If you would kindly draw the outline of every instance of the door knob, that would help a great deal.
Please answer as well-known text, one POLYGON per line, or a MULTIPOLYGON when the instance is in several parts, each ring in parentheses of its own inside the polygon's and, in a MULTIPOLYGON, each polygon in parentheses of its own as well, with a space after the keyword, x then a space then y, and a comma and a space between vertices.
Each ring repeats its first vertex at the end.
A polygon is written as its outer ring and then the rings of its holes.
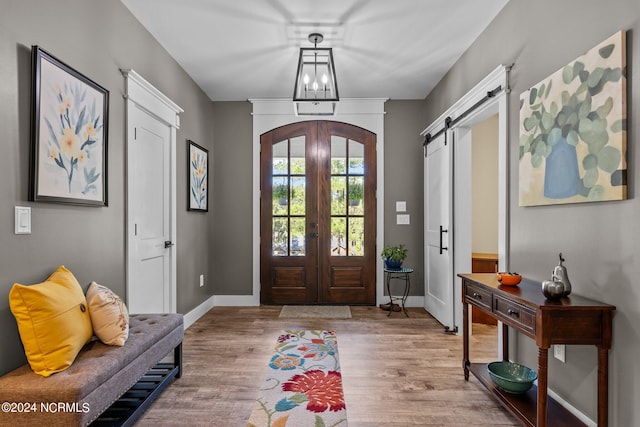
POLYGON ((169 248, 175 245, 172 241, 165 241, 164 243, 164 247, 167 248, 169 248))
POLYGON ((311 238, 317 238, 318 236, 318 234, 314 232, 312 232, 308 234, 308 237, 311 238))

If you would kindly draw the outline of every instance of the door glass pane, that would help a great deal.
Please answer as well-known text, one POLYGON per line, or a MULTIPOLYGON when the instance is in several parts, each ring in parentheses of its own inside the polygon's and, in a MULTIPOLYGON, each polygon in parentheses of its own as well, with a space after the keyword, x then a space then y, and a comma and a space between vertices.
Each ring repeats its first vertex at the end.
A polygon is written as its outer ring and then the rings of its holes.
POLYGON ((350 140, 349 143, 349 174, 364 174, 364 145, 356 141, 350 140))
POLYGON ((347 256, 346 245, 346 218, 342 217, 331 217, 331 256, 347 256))
POLYGON ((290 238, 290 256, 305 256, 305 217, 292 217, 290 220, 291 229, 290 238))
MULTIPOLYGON (((291 187, 290 202, 291 200, 290 213, 292 215, 305 215, 306 195, 306 177, 297 177, 293 176, 295 177, 291 177, 291 187)), ((292 164, 293 167, 293 161, 292 164)))
POLYGON ((272 157, 272 213, 273 233, 272 237, 273 255, 278 256, 304 256, 305 252, 306 196, 306 186, 305 137, 301 136, 279 142, 273 145, 272 157))
POLYGON ((349 218, 349 233, 348 252, 350 256, 364 256, 364 218, 360 217, 358 218, 349 218))
POLYGON ((331 141, 331 256, 364 256, 364 184, 365 180, 364 155, 364 144, 338 136, 332 135, 331 141))
POLYGON ((272 204, 273 208, 272 211, 273 215, 286 215, 289 201, 289 178, 285 176, 281 177, 273 177, 272 198, 272 204))
POLYGON ((339 177, 331 177, 331 215, 346 215, 346 177, 341 176, 339 177))
POLYGON ((346 150, 346 139, 342 137, 334 136, 334 134, 331 138, 331 174, 346 174, 346 159, 347 155, 346 150))
POLYGON ((364 256, 364 248, 364 144, 338 136, 332 134, 331 139, 331 256, 364 256))
POLYGON ((287 249, 288 223, 287 218, 278 217, 274 217, 272 221, 272 251, 274 256, 287 256, 287 249))
POLYGON ((288 141, 286 140, 277 143, 273 145, 273 160, 272 158, 273 175, 286 175, 288 172, 288 141))
POLYGON ((305 174, 305 139, 304 135, 299 137, 293 138, 290 140, 291 162, 291 174, 305 174))
POLYGON ((364 215, 364 176, 358 176, 356 177, 350 176, 349 179, 348 197, 349 203, 349 215, 364 215))

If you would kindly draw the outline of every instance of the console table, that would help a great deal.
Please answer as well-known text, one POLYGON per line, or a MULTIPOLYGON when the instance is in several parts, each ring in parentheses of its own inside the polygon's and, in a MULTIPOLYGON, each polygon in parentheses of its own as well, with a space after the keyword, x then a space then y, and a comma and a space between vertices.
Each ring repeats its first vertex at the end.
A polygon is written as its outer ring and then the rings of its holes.
POLYGON ((468 380, 470 371, 524 426, 584 426, 582 422, 547 395, 548 375, 548 350, 553 344, 594 345, 598 348, 598 376, 597 380, 598 400, 597 418, 599 427, 608 426, 608 355, 612 338, 612 314, 616 307, 572 294, 568 297, 557 300, 547 300, 542 293, 540 282, 525 279, 517 286, 507 286, 499 284, 495 274, 487 273, 459 274, 462 279, 463 321, 463 364, 465 380, 468 380), (469 359, 469 304, 502 321, 503 339, 503 360, 508 360, 508 328, 510 327, 535 340, 538 350, 538 384, 524 394, 512 394, 504 392, 493 383, 487 371, 487 364, 471 363, 469 359))

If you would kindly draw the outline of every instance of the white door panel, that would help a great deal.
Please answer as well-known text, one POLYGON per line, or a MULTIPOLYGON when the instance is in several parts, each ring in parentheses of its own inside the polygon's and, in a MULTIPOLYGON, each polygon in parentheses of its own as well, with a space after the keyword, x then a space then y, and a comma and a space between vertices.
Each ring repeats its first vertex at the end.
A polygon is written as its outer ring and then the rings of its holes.
POLYGON ((137 281, 135 294, 144 297, 136 298, 134 308, 136 313, 153 313, 164 312, 164 304, 167 294, 164 286, 158 286, 165 282, 164 276, 165 264, 163 257, 159 256, 141 260, 139 267, 139 277, 144 279, 137 281))
POLYGON ((162 313, 170 311, 170 265, 171 247, 165 249, 165 241, 171 241, 170 218, 170 199, 171 181, 170 158, 171 128, 139 108, 133 107, 129 114, 129 119, 134 127, 134 138, 129 141, 129 170, 131 174, 129 178, 129 207, 132 211, 130 217, 133 222, 130 239, 134 256, 129 266, 132 281, 129 285, 128 304, 130 312, 137 313, 162 313))
POLYGON ((452 249, 450 236, 452 180, 451 173, 451 144, 448 140, 451 135, 446 132, 430 142, 427 146, 427 154, 425 160, 425 256, 425 309, 447 328, 454 330, 453 289, 452 249))

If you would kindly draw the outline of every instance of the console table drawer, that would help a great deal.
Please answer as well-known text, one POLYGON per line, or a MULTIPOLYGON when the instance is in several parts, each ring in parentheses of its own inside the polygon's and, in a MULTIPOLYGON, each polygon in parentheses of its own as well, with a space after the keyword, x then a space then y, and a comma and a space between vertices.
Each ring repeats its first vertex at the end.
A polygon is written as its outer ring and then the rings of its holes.
POLYGON ((502 297, 498 295, 494 295, 494 304, 493 311, 499 318, 504 319, 506 323, 510 323, 517 328, 532 335, 535 335, 536 311, 508 299, 502 297))
POLYGON ((467 302, 488 310, 491 311, 492 301, 492 293, 483 288, 474 285, 470 283, 466 283, 465 289, 465 293, 467 302))

